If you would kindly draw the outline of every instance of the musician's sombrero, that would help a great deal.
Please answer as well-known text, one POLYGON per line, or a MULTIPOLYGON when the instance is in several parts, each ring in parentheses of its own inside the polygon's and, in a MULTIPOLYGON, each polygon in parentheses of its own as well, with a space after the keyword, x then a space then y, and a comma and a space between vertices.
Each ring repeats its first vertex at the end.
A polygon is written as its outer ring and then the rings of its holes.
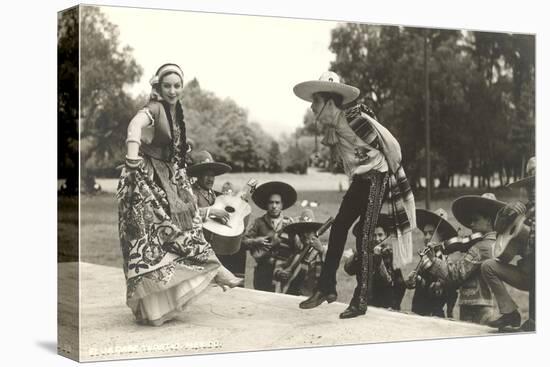
POLYGON ((229 172, 232 170, 230 166, 226 164, 214 161, 210 153, 206 151, 199 151, 197 152, 192 152, 191 155, 192 164, 187 169, 187 174, 192 177, 201 176, 199 175, 203 174, 208 171, 212 172, 213 175, 216 176, 229 172))
POLYGON ((324 224, 316 221, 315 220, 314 212, 310 209, 305 209, 300 215, 297 219, 297 221, 288 225, 284 227, 282 231, 288 233, 292 233, 297 234, 307 232, 312 232, 317 230, 324 224))
POLYGON ((275 181, 271 181, 258 186, 255 190, 252 195, 252 199, 256 205, 262 209, 267 210, 268 201, 271 195, 276 194, 282 195, 281 196, 283 206, 283 210, 293 206, 297 199, 297 194, 294 188, 288 184, 283 182, 275 181))
POLYGON ((341 95, 343 98, 342 104, 346 104, 352 102, 359 96, 360 92, 358 88, 342 83, 339 76, 336 73, 329 71, 322 74, 318 80, 311 80, 297 84, 293 89, 296 96, 306 101, 313 102, 313 93, 324 92, 335 93, 341 95))
MULTIPOLYGON (((391 218, 388 214, 382 213, 380 213, 378 217, 377 227, 382 227, 386 233, 386 234, 390 235, 388 233, 393 226, 392 223, 391 218)), ((361 220, 358 220, 353 227, 352 232, 355 237, 359 236, 359 231, 361 220)))
POLYGON ((438 233, 442 239, 448 239, 457 236, 458 234, 456 230, 450 222, 448 222, 448 217, 446 211, 440 208, 434 212, 423 209, 416 209, 416 218, 417 228, 423 230, 426 225, 430 224, 437 228, 438 233))
POLYGON ((481 214, 490 218, 494 221, 496 217, 497 212, 507 204, 498 200, 497 201, 494 194, 490 193, 486 193, 480 196, 474 195, 468 195, 460 197, 452 203, 452 211, 457 221, 469 229, 471 226, 472 216, 475 214, 481 214))
POLYGON ((528 186, 532 186, 534 185, 536 180, 535 177, 535 157, 531 157, 528 161, 526 165, 526 173, 528 176, 524 178, 512 183, 506 186, 509 188, 518 188, 528 186))

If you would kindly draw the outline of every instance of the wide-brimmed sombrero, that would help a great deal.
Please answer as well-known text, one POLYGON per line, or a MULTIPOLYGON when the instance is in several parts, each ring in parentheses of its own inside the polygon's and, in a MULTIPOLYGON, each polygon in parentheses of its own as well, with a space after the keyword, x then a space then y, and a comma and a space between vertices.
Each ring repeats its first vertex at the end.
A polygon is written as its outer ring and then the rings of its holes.
POLYGON ((417 228, 423 230, 426 225, 430 224, 434 226, 434 230, 437 226, 437 230, 442 240, 451 238, 457 236, 458 232, 448 220, 447 212, 441 208, 434 212, 424 209, 416 209, 416 218, 417 228))
MULTIPOLYGON (((392 226, 391 218, 388 214, 382 213, 380 213, 378 217, 377 227, 382 227, 386 233, 387 234, 389 235, 389 231, 392 226)), ((356 238, 359 234, 359 227, 360 229, 361 220, 358 220, 353 227, 352 232, 356 238)))
POLYGON ((531 157, 528 161, 526 165, 526 171, 527 177, 524 178, 512 183, 506 186, 509 188, 517 188, 529 186, 533 186, 534 185, 536 180, 535 177, 535 157, 531 157))
POLYGON ((359 96, 360 92, 359 88, 342 83, 339 76, 336 73, 328 71, 322 74, 318 80, 311 80, 297 84, 293 89, 295 95, 304 100, 312 102, 314 93, 323 92, 335 93, 343 96, 342 104, 346 104, 352 102, 359 96))
POLYGON ((498 200, 497 200, 494 194, 490 193, 486 193, 480 196, 474 195, 468 195, 460 197, 452 203, 452 211, 457 221, 466 227, 471 228, 472 215, 476 214, 481 214, 490 218, 494 221, 499 210, 507 204, 498 200))
POLYGON ((315 217, 313 211, 310 209, 305 209, 300 215, 295 222, 290 224, 283 228, 283 232, 290 233, 301 234, 300 233, 317 231, 323 224, 315 221, 315 217))
POLYGON ((187 168, 187 175, 194 177, 199 176, 207 171, 211 172, 215 176, 217 176, 231 171, 232 170, 230 166, 226 164, 214 161, 210 153, 206 151, 199 151, 191 154, 192 165, 187 168))
POLYGON ((258 186, 255 190, 252 195, 252 199, 256 205, 262 209, 267 210, 268 201, 271 195, 276 194, 282 195, 281 196, 283 206, 283 210, 293 206, 297 199, 297 194, 294 188, 288 184, 283 182, 275 181, 271 181, 258 186))

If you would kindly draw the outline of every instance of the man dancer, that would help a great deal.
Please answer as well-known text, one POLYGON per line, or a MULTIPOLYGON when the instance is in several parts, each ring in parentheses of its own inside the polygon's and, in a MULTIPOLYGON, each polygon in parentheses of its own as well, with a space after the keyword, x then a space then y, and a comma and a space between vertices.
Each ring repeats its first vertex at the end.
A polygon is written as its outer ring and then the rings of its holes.
POLYGON ((344 197, 331 229, 327 253, 316 292, 300 304, 300 308, 307 309, 316 307, 325 301, 333 302, 337 299, 336 284, 336 272, 339 266, 349 229, 359 216, 362 223, 362 232, 356 242, 358 257, 361 265, 357 279, 358 283, 348 308, 340 314, 340 318, 350 318, 365 314, 367 309, 368 281, 372 282, 374 238, 374 231, 384 199, 387 199, 398 243, 395 252, 398 268, 412 260, 412 242, 410 230, 415 227, 414 199, 401 164, 401 150, 399 144, 392 134, 371 116, 367 107, 359 105, 345 112, 342 106, 356 100, 360 93, 358 88, 340 82, 339 76, 333 72, 324 72, 319 80, 300 83, 294 87, 294 93, 301 99, 312 102, 311 108, 317 120, 326 127, 326 133, 321 143, 330 147, 333 156, 341 159, 345 171, 351 182, 349 188, 344 197))

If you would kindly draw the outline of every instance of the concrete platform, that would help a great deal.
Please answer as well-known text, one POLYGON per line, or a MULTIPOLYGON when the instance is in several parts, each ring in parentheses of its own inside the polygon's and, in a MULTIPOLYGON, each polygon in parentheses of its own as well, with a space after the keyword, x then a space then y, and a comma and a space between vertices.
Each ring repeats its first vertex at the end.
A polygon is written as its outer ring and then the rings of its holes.
MULTIPOLYGON (((224 293, 219 287, 210 287, 187 311, 180 319, 169 322, 160 327, 141 326, 136 323, 130 310, 125 304, 125 283, 122 269, 84 263, 80 266, 81 289, 80 294, 81 309, 79 338, 60 329, 59 342, 60 353, 82 361, 136 358, 289 348, 401 341, 495 334, 492 329, 478 325, 395 312, 371 307, 365 316, 347 320, 340 320, 337 315, 347 307, 342 303, 324 304, 312 310, 300 310, 297 304, 304 298, 244 289, 233 289, 224 293), (75 340, 80 340, 80 346, 75 345, 75 340)), ((71 292, 59 290, 59 322, 66 327, 74 318, 75 307, 71 305, 71 292)), ((58 266, 60 279, 75 279, 77 268, 75 263, 63 263, 58 266)))

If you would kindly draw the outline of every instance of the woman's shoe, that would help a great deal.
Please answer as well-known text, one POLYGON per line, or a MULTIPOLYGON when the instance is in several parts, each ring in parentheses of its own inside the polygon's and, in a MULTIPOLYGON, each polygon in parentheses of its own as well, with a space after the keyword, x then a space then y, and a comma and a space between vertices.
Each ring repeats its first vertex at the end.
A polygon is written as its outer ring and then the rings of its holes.
POLYGON ((228 288, 232 288, 244 285, 244 278, 239 278, 235 276, 226 268, 222 265, 219 269, 217 274, 214 279, 215 284, 221 287, 225 293, 228 288))

